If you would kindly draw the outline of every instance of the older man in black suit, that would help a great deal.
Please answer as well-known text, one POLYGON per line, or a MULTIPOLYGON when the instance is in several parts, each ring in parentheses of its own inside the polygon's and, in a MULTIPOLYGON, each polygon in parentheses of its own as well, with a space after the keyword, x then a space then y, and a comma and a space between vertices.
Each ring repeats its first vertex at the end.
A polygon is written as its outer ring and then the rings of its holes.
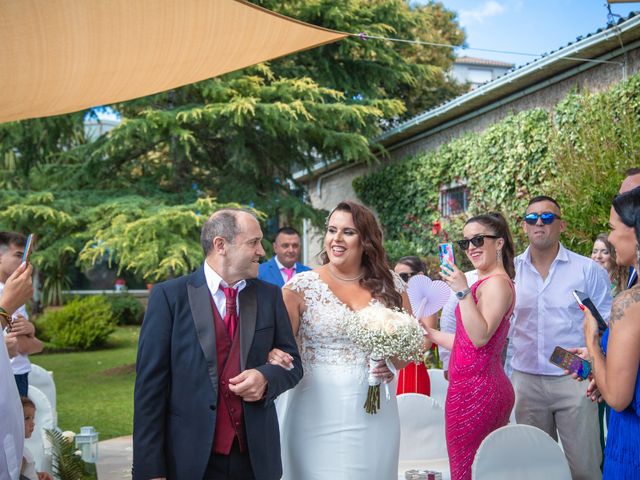
POLYGON ((302 366, 279 288, 256 279, 259 259, 263 254, 261 229, 255 217, 249 211, 226 209, 214 213, 203 227, 201 239, 206 258, 203 267, 191 274, 154 286, 140 336, 138 353, 134 408, 134 445, 133 478, 143 480, 156 478, 183 479, 242 479, 275 480, 281 477, 279 430, 274 400, 280 394, 296 385, 302 376, 302 366), (293 367, 289 370, 268 363, 268 354, 275 347, 290 355, 293 367))

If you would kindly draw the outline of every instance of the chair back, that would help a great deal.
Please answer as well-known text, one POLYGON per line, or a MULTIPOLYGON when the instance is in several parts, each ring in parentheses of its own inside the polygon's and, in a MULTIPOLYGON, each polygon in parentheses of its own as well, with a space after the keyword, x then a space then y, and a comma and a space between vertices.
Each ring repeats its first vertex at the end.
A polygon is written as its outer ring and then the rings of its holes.
POLYGON ((571 480, 571 473, 565 456, 558 444, 545 432, 535 427, 527 425, 508 425, 494 431, 483 440, 476 454, 472 467, 472 480, 511 480, 515 478, 519 480, 549 479, 560 480, 571 480))
POLYGON ((431 393, 430 397, 434 398, 444 409, 449 382, 444 377, 444 371, 441 369, 428 369, 431 393))
POLYGON ((441 459, 447 457, 445 430, 444 409, 432 398, 421 394, 411 393, 397 395, 401 432, 399 461, 410 460, 422 460, 441 459))
POLYGON ((28 395, 35 405, 36 409, 35 418, 35 426, 32 435, 29 439, 25 439, 25 445, 33 455, 37 471, 51 471, 51 459, 49 453, 50 445, 44 432, 45 429, 53 429, 56 427, 53 416, 53 411, 50 403, 45 394, 39 388, 29 385, 28 395))
POLYGON ((29 385, 37 388, 44 393, 52 407, 54 418, 54 426, 57 426, 57 397, 55 384, 53 378, 53 373, 45 369, 38 365, 32 363, 32 368, 29 374, 29 385))

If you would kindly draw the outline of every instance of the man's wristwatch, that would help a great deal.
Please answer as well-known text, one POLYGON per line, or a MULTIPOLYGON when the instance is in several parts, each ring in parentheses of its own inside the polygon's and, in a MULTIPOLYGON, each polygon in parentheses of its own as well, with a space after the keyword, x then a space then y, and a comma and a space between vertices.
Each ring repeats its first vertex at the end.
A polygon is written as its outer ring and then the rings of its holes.
POLYGON ((455 293, 455 294, 459 301, 460 300, 464 299, 471 291, 469 287, 467 287, 467 288, 461 291, 455 293))

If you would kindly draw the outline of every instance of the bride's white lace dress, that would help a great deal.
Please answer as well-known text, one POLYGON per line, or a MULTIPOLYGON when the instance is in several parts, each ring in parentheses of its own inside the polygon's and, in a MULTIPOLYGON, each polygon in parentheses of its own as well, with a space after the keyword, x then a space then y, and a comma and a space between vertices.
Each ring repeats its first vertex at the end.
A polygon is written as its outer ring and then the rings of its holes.
MULTIPOLYGON (((384 386, 381 387, 381 409, 375 415, 367 414, 364 409, 368 386, 368 355, 353 344, 346 336, 341 325, 353 312, 337 298, 316 272, 308 271, 295 276, 284 286, 303 295, 306 308, 300 320, 298 339, 305 376, 294 389, 288 392, 286 400, 279 406, 284 480, 397 480, 400 428, 395 392, 396 380, 389 384, 389 401, 386 396, 384 386)), ((395 286, 399 291, 403 291, 403 282, 397 277, 395 286)))

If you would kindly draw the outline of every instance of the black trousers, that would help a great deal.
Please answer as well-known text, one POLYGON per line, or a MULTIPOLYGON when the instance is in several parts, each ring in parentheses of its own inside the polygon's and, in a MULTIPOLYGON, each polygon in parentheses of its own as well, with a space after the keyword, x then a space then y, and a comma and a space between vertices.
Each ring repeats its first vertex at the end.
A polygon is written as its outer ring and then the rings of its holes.
POLYGON ((239 443, 235 439, 229 455, 219 454, 212 451, 204 476, 204 480, 254 480, 255 478, 251 464, 248 451, 240 452, 239 443))

